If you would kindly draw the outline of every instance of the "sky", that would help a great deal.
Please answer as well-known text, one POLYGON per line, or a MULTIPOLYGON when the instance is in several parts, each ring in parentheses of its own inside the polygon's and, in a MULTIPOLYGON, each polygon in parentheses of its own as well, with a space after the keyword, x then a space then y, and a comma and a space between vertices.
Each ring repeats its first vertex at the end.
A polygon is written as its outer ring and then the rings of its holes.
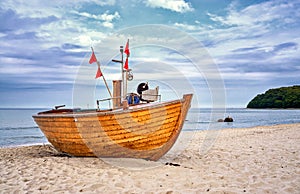
MULTIPOLYGON (((78 76, 79 68, 91 54, 91 46, 101 45, 108 38, 118 32, 126 29, 149 24, 164 25, 187 34, 198 41, 209 54, 216 65, 221 76, 226 96, 226 107, 245 107, 250 100, 258 94, 262 93, 271 88, 296 85, 300 85, 300 1, 277 0, 273 1, 249 0, 245 1, 239 0, 142 0, 131 1, 111 0, 43 1, 6 0, 0 2, 0 108, 51 107, 58 104, 72 105, 73 97, 74 81, 78 76)), ((167 61, 172 55, 171 51, 166 52, 162 49, 149 48, 153 53, 145 51, 145 47, 139 51, 138 45, 134 48, 135 43, 131 41, 132 49, 130 58, 133 63, 150 56, 155 61, 167 61)), ((188 80, 194 80, 193 71, 182 66, 181 70, 188 80)), ((199 103, 199 107, 210 107, 209 103, 206 99, 211 98, 209 94, 203 91, 204 100, 199 103)), ((172 61, 179 64, 187 61, 175 56, 172 61)), ((103 82, 97 80, 97 84, 103 87, 103 82)), ((125 37, 121 44, 125 45, 127 38, 125 37)), ((199 73, 199 81, 203 79, 199 73)), ((108 80, 113 79, 108 76, 108 80)))

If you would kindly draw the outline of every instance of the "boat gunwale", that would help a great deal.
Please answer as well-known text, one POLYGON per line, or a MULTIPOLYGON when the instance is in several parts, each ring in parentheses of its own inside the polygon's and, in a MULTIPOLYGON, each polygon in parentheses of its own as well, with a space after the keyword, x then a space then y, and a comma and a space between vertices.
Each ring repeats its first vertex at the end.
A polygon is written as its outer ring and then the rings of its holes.
POLYGON ((84 110, 74 112, 58 113, 45 113, 41 112, 34 115, 33 114, 33 118, 50 118, 48 117, 55 118, 72 118, 83 117, 98 116, 117 115, 122 114, 136 112, 138 111, 149 110, 163 107, 165 106, 174 104, 179 103, 183 103, 184 99, 183 97, 182 99, 178 99, 169 101, 153 103, 141 104, 133 106, 131 106, 127 109, 118 108, 118 109, 109 110, 101 112, 102 111, 97 111, 97 109, 92 110, 88 110, 82 109, 84 110))

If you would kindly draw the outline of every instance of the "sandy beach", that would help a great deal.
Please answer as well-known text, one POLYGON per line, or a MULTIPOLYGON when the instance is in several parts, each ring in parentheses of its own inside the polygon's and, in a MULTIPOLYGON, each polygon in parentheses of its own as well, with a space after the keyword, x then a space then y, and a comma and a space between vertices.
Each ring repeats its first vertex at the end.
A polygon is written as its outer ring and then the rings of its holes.
POLYGON ((156 162, 148 162, 156 166, 151 168, 130 169, 125 167, 116 167, 98 158, 83 158, 69 157, 57 152, 50 145, 28 146, 13 148, 0 148, 0 193, 281 193, 300 193, 300 123, 292 124, 242 129, 225 129, 218 131, 202 131, 196 132, 187 149, 174 158, 171 153, 156 162))

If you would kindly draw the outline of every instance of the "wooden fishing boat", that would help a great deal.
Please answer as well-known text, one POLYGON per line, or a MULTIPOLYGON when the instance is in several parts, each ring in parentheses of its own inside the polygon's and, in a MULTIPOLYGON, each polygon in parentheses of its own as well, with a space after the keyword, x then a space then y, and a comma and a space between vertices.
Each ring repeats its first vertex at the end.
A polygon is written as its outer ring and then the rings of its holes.
MULTIPOLYGON (((92 110, 76 109, 59 109, 59 107, 49 111, 41 112, 32 116, 50 143, 59 151, 75 156, 92 156, 112 158, 139 158, 151 160, 157 160, 171 149, 179 135, 191 104, 192 94, 185 94, 182 99, 174 100, 163 102, 150 102, 146 100, 142 103, 140 102, 128 105, 128 100, 120 102, 116 101, 114 103, 119 105, 111 109, 101 110, 99 107, 92 110)), ((120 93, 117 89, 114 94, 120 93)), ((143 91, 144 97, 147 90, 143 91)))
POLYGON ((120 157, 128 158, 140 158, 152 160, 157 160, 167 152, 174 144, 182 128, 191 102, 192 94, 184 95, 182 99, 165 102, 132 106, 126 110, 118 109, 109 111, 60 109, 59 111, 42 112, 33 116, 34 119, 49 141, 56 149, 74 156, 120 157))

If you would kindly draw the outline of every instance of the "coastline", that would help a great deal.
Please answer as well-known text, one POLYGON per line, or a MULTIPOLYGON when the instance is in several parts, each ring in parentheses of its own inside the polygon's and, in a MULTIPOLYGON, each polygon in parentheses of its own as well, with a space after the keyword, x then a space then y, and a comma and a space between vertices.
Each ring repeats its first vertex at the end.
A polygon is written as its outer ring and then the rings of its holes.
POLYGON ((207 130, 194 132, 194 136, 188 147, 174 159, 169 161, 172 165, 164 165, 170 156, 166 156, 163 161, 156 162, 156 167, 137 170, 115 167, 97 158, 68 157, 55 151, 49 144, 6 148, 0 148, 0 164, 1 168, 0 177, 0 186, 3 193, 22 192, 33 192, 51 193, 56 192, 85 193, 95 192, 114 193, 119 192, 126 193, 197 193, 222 193, 296 193, 300 191, 300 123, 294 124, 285 124, 270 126, 261 126, 249 128, 235 128, 216 130, 207 130))

